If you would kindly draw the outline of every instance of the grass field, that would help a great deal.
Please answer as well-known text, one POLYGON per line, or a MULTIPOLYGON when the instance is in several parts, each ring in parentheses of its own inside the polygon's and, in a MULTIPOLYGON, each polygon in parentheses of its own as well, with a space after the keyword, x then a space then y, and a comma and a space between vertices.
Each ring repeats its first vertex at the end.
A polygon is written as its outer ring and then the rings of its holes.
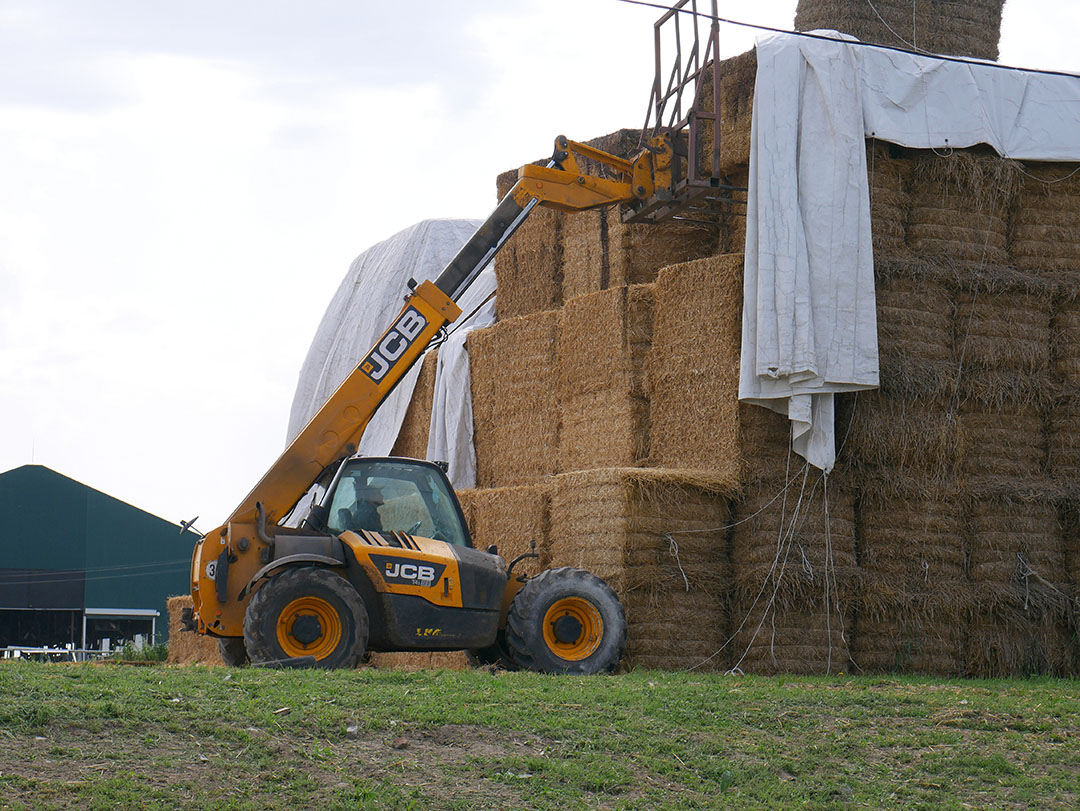
POLYGON ((0 808, 202 808, 547 809, 608 808, 1074 808, 1080 805, 1080 681, 947 681, 911 678, 771 678, 644 672, 612 677, 553 677, 525 673, 260 670, 195 667, 0 663, 0 808))

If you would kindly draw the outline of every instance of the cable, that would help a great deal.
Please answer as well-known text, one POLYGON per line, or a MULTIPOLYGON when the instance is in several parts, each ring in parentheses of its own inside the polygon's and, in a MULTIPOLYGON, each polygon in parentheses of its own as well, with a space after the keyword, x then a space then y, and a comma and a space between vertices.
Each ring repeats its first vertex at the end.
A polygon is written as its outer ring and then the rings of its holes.
POLYGON ((739 21, 685 9, 673 9, 668 6, 643 0, 618 0, 618 2, 692 15, 736 26, 811 39, 842 43, 848 45, 874 48, 916 55, 931 59, 979 66, 989 68, 1072 78, 1080 78, 1080 74, 1063 71, 1023 68, 985 60, 912 51, 904 48, 854 40, 848 40, 806 32, 802 32, 739 21))
POLYGON ((75 584, 96 581, 123 579, 134 577, 173 574, 184 572, 189 572, 189 565, 172 567, 171 568, 151 571, 133 572, 128 572, 92 577, 77 577, 79 571, 64 572, 64 576, 45 577, 35 580, 0 581, 0 587, 7 587, 19 585, 37 585, 63 583, 70 583, 75 584))
MULTIPOLYGON (((149 569, 175 567, 181 564, 190 565, 191 556, 185 558, 137 564, 93 567, 84 569, 72 570, 63 570, 87 574, 127 571, 138 569, 149 569)), ((13 570, 0 574, 0 586, 31 582, 42 582, 34 579, 55 574, 58 570, 53 570, 47 575, 41 571, 25 571, 13 570)))

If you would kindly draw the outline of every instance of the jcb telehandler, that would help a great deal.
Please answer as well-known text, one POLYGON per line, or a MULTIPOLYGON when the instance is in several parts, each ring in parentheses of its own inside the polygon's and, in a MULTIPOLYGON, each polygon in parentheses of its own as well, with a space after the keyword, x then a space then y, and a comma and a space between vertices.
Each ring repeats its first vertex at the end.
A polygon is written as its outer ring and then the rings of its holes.
POLYGON ((631 161, 558 137, 550 163, 522 167, 517 183, 434 282, 409 280, 404 308, 371 349, 223 525, 201 538, 194 551, 190 576, 194 609, 184 613, 185 628, 217 637, 223 659, 230 664, 303 661, 325 667, 353 667, 368 651, 468 650, 472 661, 557 673, 594 673, 613 670, 624 652, 626 620, 618 598, 602 580, 583 570, 556 567, 532 577, 512 574, 517 561, 503 561, 494 545, 483 551, 474 549, 457 499, 442 469, 433 463, 397 458, 353 458, 358 440, 379 405, 431 342, 462 314, 456 301, 537 204, 569 212, 622 203, 637 207, 662 204, 674 183, 671 138, 660 134, 631 161), (579 169, 578 156, 602 166, 608 178, 587 174, 579 169))

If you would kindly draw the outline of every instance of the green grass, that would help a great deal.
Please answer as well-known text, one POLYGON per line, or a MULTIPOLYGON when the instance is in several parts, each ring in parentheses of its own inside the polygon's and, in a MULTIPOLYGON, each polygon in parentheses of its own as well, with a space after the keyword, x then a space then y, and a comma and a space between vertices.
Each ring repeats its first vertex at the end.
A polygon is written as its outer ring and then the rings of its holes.
POLYGON ((1080 804, 1080 682, 1064 680, 947 681, 912 678, 767 678, 648 672, 589 678, 437 671, 403 673, 366 669, 353 672, 38 664, 0 664, 0 808, 362 808, 366 809, 591 808, 661 809, 795 807, 822 808, 1074 808, 1080 804))

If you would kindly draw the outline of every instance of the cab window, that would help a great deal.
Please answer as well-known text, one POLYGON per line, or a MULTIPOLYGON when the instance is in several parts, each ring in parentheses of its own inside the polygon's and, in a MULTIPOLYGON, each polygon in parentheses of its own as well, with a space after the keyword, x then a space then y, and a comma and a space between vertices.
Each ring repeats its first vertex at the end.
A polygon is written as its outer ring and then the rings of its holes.
POLYGON ((459 545, 468 545, 467 536, 451 493, 444 479, 429 467, 396 462, 358 460, 348 466, 339 479, 328 505, 327 526, 331 532, 338 533, 345 531, 403 532, 459 545))

